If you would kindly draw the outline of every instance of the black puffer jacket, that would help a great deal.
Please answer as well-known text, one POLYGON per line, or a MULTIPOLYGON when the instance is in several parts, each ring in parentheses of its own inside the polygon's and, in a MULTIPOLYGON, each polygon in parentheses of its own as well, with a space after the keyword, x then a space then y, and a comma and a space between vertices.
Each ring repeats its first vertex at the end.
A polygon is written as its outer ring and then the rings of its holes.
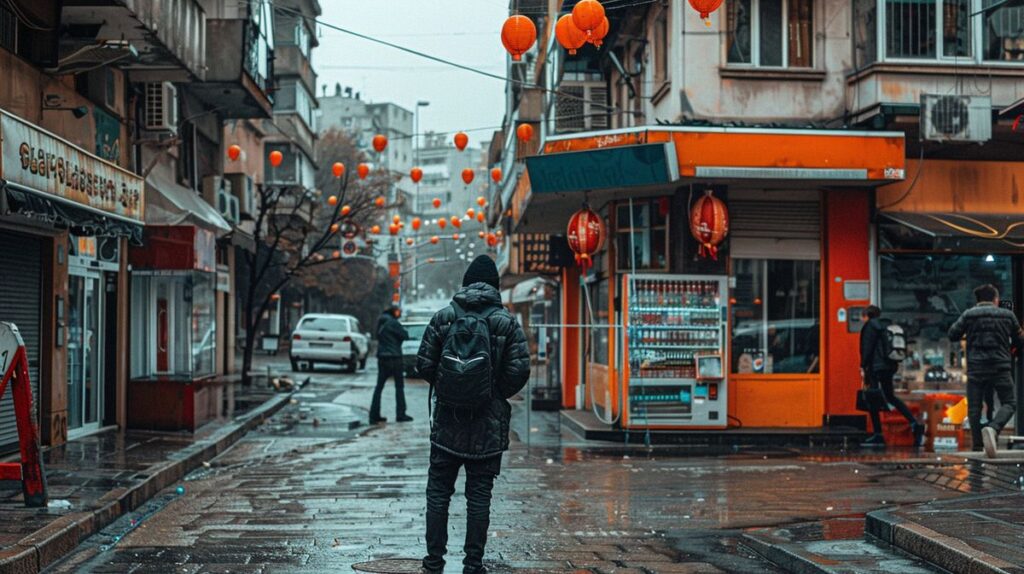
POLYGON ((898 364, 887 357, 885 351, 888 334, 886 324, 880 319, 876 317, 868 321, 863 327, 860 334, 860 343, 861 367, 866 373, 894 371, 898 368, 898 364))
MULTIPOLYGON (((499 365, 494 366, 495 382, 494 397, 488 407, 475 412, 469 412, 436 405, 432 412, 431 431, 431 444, 452 454, 466 458, 479 459, 497 455, 508 449, 511 407, 507 399, 519 392, 528 381, 530 372, 530 356, 523 329, 506 309, 501 309, 488 316, 488 324, 491 336, 505 344, 500 352, 499 365)), ((444 341, 449 329, 456 318, 454 310, 450 305, 435 314, 424 334, 417 357, 417 372, 429 383, 434 385, 444 341)), ((478 312, 493 307, 501 308, 501 300, 497 289, 484 283, 475 283, 462 289, 454 296, 454 302, 464 309, 478 312)))
POLYGON ((402 343, 409 338, 408 332, 391 312, 385 312, 378 318, 377 334, 378 342, 377 357, 382 359, 395 358, 400 358, 403 356, 402 347, 402 343))
POLYGON ((965 311, 949 330, 949 338, 954 342, 958 342, 966 335, 967 345, 967 375, 1009 371, 1012 367, 1011 347, 1021 342, 1021 326, 1013 312, 990 303, 980 303, 965 311))

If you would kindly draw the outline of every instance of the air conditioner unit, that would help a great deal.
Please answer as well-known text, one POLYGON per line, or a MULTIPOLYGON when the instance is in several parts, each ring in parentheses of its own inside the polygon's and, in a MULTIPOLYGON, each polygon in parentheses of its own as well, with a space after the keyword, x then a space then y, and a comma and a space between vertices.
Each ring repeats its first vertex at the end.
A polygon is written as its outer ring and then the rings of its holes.
POLYGON ((255 184, 253 178, 245 174, 240 173, 232 174, 226 176, 231 185, 234 195, 239 199, 240 207, 240 214, 255 215, 257 207, 255 196, 255 184))
POLYGON ((151 82, 144 84, 144 99, 143 122, 144 129, 150 131, 176 132, 178 127, 178 112, 177 89, 171 82, 151 82))
POLYGON ((608 104, 609 96, 607 86, 599 82, 574 82, 564 81, 559 88, 559 93, 556 97, 555 106, 555 129, 557 133, 575 132, 605 129, 609 127, 608 104))
POLYGON ((202 193, 203 199, 208 203, 212 205, 218 205, 220 193, 225 193, 230 196, 232 193, 232 182, 228 178, 217 175, 211 175, 203 178, 202 193))
POLYGON ((983 142, 990 140, 992 135, 992 105, 991 98, 986 96, 943 95, 925 94, 921 98, 921 115, 920 120, 922 140, 945 142, 950 141, 983 142))
POLYGON ((228 221, 236 225, 240 223, 239 203, 238 198, 234 197, 229 191, 222 190, 218 192, 216 206, 221 215, 228 221))

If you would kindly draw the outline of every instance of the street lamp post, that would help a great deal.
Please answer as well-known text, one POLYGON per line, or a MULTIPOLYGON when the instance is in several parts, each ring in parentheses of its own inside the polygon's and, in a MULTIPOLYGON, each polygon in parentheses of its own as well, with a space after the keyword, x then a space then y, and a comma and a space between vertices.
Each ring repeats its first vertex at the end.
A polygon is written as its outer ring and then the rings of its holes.
MULTIPOLYGON (((419 167, 419 158, 418 154, 419 148, 419 112, 420 108, 430 106, 430 101, 419 100, 416 104, 414 111, 414 128, 413 132, 414 162, 414 167, 419 167)), ((418 283, 417 269, 419 268, 415 248, 412 252, 412 257, 413 261, 412 266, 413 273, 412 282, 415 290, 418 283)), ((418 213, 421 200, 419 192, 420 187, 417 181, 415 193, 415 209, 418 213)))

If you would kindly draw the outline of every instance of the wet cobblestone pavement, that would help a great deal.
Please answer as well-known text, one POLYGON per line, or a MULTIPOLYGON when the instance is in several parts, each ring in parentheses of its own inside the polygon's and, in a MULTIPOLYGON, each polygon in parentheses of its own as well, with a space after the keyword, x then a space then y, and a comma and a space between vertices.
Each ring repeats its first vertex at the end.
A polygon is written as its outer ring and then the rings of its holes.
MULTIPOLYGON (((921 467, 887 468, 885 457, 838 453, 811 453, 786 450, 742 451, 719 457, 692 456, 667 448, 654 449, 588 444, 559 430, 557 414, 530 414, 517 406, 514 441, 496 486, 487 564, 494 572, 780 572, 740 544, 744 531, 847 518, 846 539, 861 538, 864 513, 890 505, 953 498, 960 492, 920 479, 921 467)), ((422 532, 427 459, 426 386, 412 382, 406 388, 415 422, 349 430, 352 408, 368 405, 374 374, 346 375, 320 372, 290 407, 181 484, 183 491, 167 489, 142 510, 125 517, 85 543, 50 572, 350 572, 353 565, 379 559, 419 558, 423 551, 422 532)), ((465 505, 458 496, 453 500, 450 572, 460 560, 465 505)), ((384 415, 393 417, 393 394, 385 392, 384 415)))

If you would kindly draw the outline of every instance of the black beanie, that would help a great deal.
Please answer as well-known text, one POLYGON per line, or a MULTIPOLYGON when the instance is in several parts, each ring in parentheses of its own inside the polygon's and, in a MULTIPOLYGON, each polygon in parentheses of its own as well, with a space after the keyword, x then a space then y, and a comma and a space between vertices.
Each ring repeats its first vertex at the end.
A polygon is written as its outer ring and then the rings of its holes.
POLYGON ((499 290, 499 277, 497 268, 493 260, 488 255, 480 255, 474 259, 466 271, 462 283, 463 287, 480 282, 485 283, 499 290))

